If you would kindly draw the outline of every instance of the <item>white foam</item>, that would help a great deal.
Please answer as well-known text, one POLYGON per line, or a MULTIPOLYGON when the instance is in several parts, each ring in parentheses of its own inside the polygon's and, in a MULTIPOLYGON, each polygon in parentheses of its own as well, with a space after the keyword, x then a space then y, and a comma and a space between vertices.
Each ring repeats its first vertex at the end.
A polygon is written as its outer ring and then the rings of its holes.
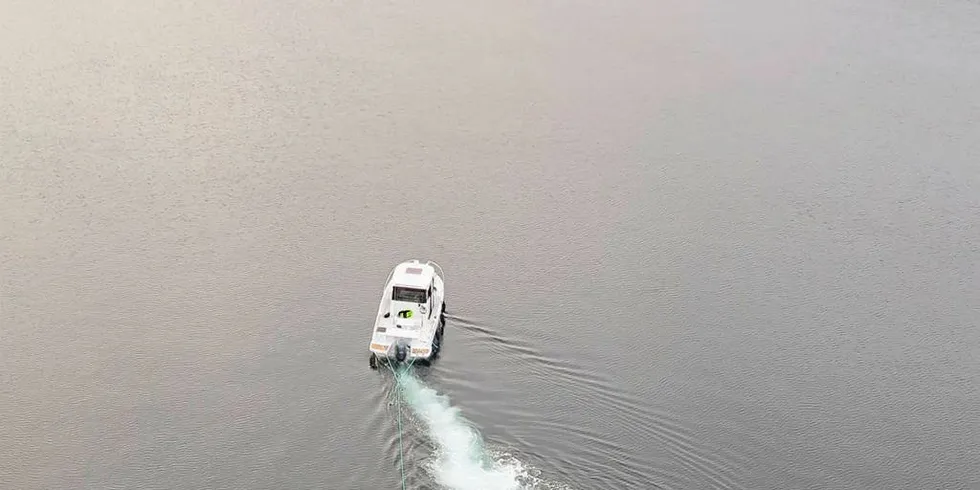
POLYGON ((518 490, 538 487, 539 480, 533 471, 529 471, 522 462, 508 453, 491 453, 486 450, 479 432, 468 424, 460 414, 459 409, 450 405, 448 398, 427 387, 410 373, 404 371, 397 374, 404 399, 425 425, 429 435, 438 450, 429 469, 438 483, 453 490, 518 490))

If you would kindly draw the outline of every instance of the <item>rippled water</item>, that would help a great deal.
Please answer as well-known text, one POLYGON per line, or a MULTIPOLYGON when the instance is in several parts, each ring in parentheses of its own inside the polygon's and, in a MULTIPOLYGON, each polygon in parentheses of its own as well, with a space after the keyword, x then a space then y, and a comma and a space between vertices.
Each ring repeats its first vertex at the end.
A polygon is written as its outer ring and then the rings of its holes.
POLYGON ((250 0, 199 2, 5 0, 0 12, 0 489, 399 488, 402 452, 408 488, 741 489, 834 488, 980 489, 980 27, 980 4, 962 0, 938 6, 904 1, 752 2, 424 2, 412 4, 250 0), (368 368, 367 343, 383 280, 398 260, 434 259, 446 269, 449 310, 444 354, 398 384, 392 373, 368 368))

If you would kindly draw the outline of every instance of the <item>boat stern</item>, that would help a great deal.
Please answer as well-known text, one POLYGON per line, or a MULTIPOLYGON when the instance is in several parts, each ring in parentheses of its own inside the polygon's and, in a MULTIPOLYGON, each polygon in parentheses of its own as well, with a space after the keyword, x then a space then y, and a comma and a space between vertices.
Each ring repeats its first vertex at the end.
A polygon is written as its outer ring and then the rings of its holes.
POLYGON ((433 349, 431 345, 420 341, 410 341, 407 339, 397 339, 388 343, 372 341, 369 347, 371 358, 372 367, 376 368, 380 365, 410 364, 418 362, 429 362, 433 356, 433 349))

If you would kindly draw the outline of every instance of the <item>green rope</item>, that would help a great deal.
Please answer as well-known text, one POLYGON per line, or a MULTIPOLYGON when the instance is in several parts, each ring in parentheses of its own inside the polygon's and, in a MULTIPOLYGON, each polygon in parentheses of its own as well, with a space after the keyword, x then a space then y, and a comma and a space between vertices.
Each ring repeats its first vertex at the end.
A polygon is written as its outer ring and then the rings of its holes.
MULTIPOLYGON (((399 463, 401 478, 401 486, 402 490, 406 490, 406 479, 404 467, 404 455, 402 438, 403 428, 401 420, 401 397, 396 391, 395 395, 396 399, 396 416, 398 432, 399 459, 399 463)), ((392 365, 390 359, 386 359, 387 365, 393 374, 398 389, 402 389, 402 384, 398 374, 399 374, 392 365)), ((405 368, 405 372, 415 360, 411 359, 405 368)))
MULTIPOLYGON (((401 397, 396 392, 396 404, 397 418, 398 432, 399 456, 401 479, 401 484, 402 490, 406 490, 406 481, 404 465, 404 454, 402 438, 403 429, 401 419, 401 397)), ((396 376, 396 382, 401 390, 400 381, 396 376)))

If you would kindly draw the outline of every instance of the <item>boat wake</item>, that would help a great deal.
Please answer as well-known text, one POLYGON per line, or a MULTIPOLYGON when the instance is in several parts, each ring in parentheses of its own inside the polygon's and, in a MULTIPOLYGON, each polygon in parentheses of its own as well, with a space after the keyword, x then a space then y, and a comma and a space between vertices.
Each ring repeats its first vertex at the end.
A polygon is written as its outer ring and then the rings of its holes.
POLYGON ((486 448, 478 431, 465 421, 458 408, 451 406, 447 397, 426 386, 408 370, 400 370, 396 374, 401 396, 424 426, 436 449, 435 457, 429 461, 428 470, 440 485, 455 490, 515 490, 568 488, 543 481, 536 475, 537 471, 528 469, 520 460, 506 452, 493 452, 486 448))

